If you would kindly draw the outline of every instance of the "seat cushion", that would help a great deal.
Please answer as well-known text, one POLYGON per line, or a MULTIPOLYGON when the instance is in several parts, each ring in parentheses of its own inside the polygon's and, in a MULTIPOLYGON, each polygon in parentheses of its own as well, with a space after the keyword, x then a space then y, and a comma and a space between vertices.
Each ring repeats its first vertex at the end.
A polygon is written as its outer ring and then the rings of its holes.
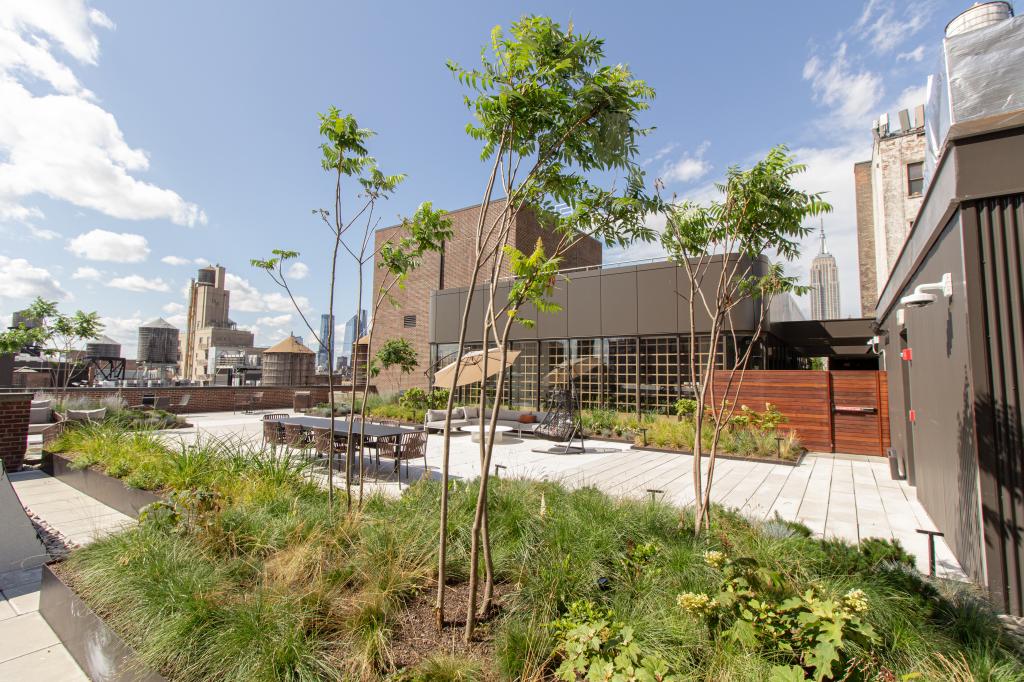
POLYGON ((519 411, 503 409, 499 409, 498 416, 499 420, 505 421, 518 422, 519 417, 521 413, 519 411))
MULTIPOLYGON (((429 423, 432 422, 442 422, 445 420, 446 412, 445 410, 427 409, 425 417, 425 422, 429 423)), ((453 410, 453 420, 456 416, 453 410)))
POLYGON ((37 406, 34 403, 30 409, 30 417, 29 424, 46 424, 53 423, 52 410, 49 405, 37 406))
POLYGON ((70 421, 100 421, 104 419, 106 412, 106 408, 97 408, 99 409, 85 410, 68 410, 67 415, 67 419, 70 421))

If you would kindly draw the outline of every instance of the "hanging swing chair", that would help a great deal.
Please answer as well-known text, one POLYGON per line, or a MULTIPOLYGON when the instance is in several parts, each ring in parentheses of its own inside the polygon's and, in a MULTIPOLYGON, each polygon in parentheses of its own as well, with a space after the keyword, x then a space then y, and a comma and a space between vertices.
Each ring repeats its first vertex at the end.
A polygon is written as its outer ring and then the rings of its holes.
POLYGON ((570 378, 565 387, 554 387, 550 389, 546 400, 548 413, 534 431, 535 436, 559 443, 561 445, 540 451, 561 454, 580 454, 586 452, 584 435, 577 405, 575 385, 575 378, 570 378), (573 441, 579 439, 579 447, 573 445, 573 441))

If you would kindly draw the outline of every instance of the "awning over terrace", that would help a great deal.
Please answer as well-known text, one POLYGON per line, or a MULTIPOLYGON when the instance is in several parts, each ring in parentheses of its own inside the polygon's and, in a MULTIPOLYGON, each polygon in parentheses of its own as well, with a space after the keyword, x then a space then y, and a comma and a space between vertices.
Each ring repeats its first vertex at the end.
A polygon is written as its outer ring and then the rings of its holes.
POLYGON ((872 353, 868 343, 875 334, 874 318, 854 318, 831 320, 805 320, 778 322, 771 325, 772 333, 805 357, 864 357, 872 353))

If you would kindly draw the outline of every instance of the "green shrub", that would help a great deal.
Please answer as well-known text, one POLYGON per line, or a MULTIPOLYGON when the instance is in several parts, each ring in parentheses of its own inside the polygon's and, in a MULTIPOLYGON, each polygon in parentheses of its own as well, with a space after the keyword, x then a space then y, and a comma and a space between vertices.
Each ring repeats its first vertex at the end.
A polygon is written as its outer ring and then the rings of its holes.
POLYGON ((880 640, 873 628, 863 617, 869 607, 867 595, 861 589, 850 589, 839 599, 822 598, 811 588, 801 594, 788 594, 781 573, 765 568, 753 558, 728 559, 723 552, 710 551, 705 554, 706 563, 721 571, 721 583, 716 596, 689 592, 678 595, 677 600, 682 609, 707 620, 715 638, 748 651, 761 651, 791 657, 791 664, 773 667, 773 678, 780 680, 804 680, 806 671, 816 680, 833 679, 837 674, 846 680, 856 671, 855 653, 870 648, 880 640))
POLYGON ((614 611, 597 608, 592 601, 577 601, 570 605, 567 614, 549 624, 557 641, 554 655, 561 661, 555 673, 558 679, 571 682, 582 679, 593 680, 643 680, 668 682, 677 679, 669 673, 667 663, 657 655, 643 652, 634 639, 633 628, 615 620, 614 611))
POLYGON ((696 413, 697 401, 693 399, 681 398, 676 401, 674 406, 675 414, 680 417, 687 418, 691 417, 696 413))

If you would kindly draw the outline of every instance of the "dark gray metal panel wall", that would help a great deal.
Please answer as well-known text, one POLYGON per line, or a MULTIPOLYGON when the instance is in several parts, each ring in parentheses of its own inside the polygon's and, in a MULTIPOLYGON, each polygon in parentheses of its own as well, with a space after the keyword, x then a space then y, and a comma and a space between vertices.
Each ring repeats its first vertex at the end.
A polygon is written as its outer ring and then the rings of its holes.
POLYGON ((990 589, 1006 610, 1017 615, 1024 613, 1024 444, 1022 432, 1022 391, 1024 387, 1024 194, 980 201, 967 207, 975 237, 965 252, 977 292, 974 298, 978 308, 971 320, 979 320, 973 336, 976 341, 973 358, 975 389, 974 400, 982 499, 982 513, 990 589))
POLYGON ((566 315, 567 325, 566 332, 560 337, 542 336, 542 338, 564 338, 570 335, 577 337, 590 337, 601 336, 602 330, 602 283, 603 278, 600 271, 573 273, 567 285, 567 302, 566 315))
POLYGON ((672 265, 641 266, 637 270, 637 331, 640 335, 670 333, 677 331, 677 311, 678 297, 676 287, 676 268, 672 265))
POLYGON ((913 441, 915 483, 919 499, 939 528, 967 573, 980 582, 985 582, 984 559, 980 540, 981 528, 973 416, 971 353, 968 320, 969 292, 962 254, 961 226, 958 213, 953 215, 901 295, 909 294, 917 284, 940 281, 944 273, 951 273, 953 280, 953 297, 947 300, 940 293, 934 303, 920 308, 904 308, 905 330, 914 357, 909 364, 899 358, 901 329, 896 323, 895 307, 881 325, 888 333, 887 361, 890 395, 890 435, 893 445, 906 454, 908 439, 913 441), (903 373, 909 374, 909 395, 903 395, 903 373), (906 416, 911 406, 916 413, 916 423, 909 425, 906 416))
MULTIPOLYGON (((562 308, 560 312, 539 314, 529 308, 523 312, 532 319, 536 315, 538 325, 533 329, 521 327, 514 328, 512 339, 546 339, 685 334, 690 332, 688 303, 676 292, 688 290, 689 284, 684 269, 666 263, 567 273, 566 279, 559 282, 553 298, 562 308)), ((458 327, 467 294, 465 288, 433 292, 434 304, 430 328, 430 340, 434 343, 451 343, 457 340, 458 327)), ((474 297, 466 340, 479 343, 484 306, 487 296, 487 289, 481 286, 474 297)), ((734 309, 731 317, 739 332, 753 331, 757 307, 749 302, 734 309)), ((709 296, 713 297, 720 269, 713 263, 705 276, 705 286, 710 286, 709 296)), ((710 325, 702 304, 698 303, 696 332, 705 333, 710 325)), ((498 300, 504 301, 507 291, 507 287, 499 289, 498 300)), ((755 264, 753 272, 761 271, 760 264, 755 264)))
POLYGON ((605 335, 612 336, 635 336, 637 327, 637 274, 634 270, 620 273, 609 274, 601 277, 601 327, 605 335))

